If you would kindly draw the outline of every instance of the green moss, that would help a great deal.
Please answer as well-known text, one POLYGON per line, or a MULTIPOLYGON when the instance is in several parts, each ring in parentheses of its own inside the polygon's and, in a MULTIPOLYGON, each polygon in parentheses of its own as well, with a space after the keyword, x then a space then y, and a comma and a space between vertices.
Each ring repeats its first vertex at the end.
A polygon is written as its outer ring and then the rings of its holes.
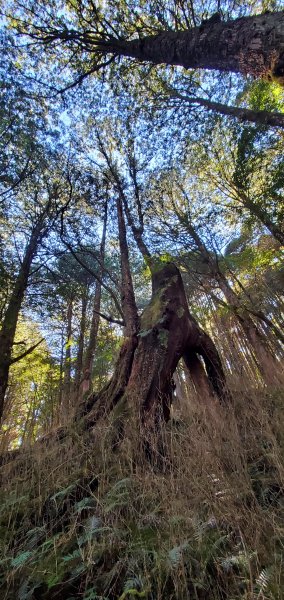
POLYGON ((163 329, 162 328, 159 332, 158 338, 160 342, 163 347, 167 348, 168 342, 169 333, 167 330, 163 329))
POLYGON ((155 262, 151 268, 153 277, 158 276, 158 288, 155 292, 149 304, 143 313, 141 319, 141 324, 142 336, 147 335, 154 325, 163 322, 164 316, 164 312, 168 302, 166 295, 166 293, 169 287, 178 282, 178 276, 175 268, 170 262, 166 265, 159 260, 155 262))
POLYGON ((145 310, 142 315, 141 320, 141 328, 142 332, 146 332, 144 335, 147 335, 147 333, 161 318, 163 314, 165 303, 163 303, 162 298, 163 288, 153 296, 153 297, 150 303, 145 310))
POLYGON ((181 318, 184 316, 185 312, 185 311, 184 307, 180 306, 177 311, 177 315, 180 319, 181 318))

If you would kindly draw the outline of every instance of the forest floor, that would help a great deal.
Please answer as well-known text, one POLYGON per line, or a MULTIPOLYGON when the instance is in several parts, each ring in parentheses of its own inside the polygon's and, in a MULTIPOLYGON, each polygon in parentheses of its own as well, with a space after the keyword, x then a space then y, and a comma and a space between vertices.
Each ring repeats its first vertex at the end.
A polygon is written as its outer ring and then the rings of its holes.
POLYGON ((190 406, 184 418, 172 419, 163 432, 169 453, 163 467, 142 461, 138 466, 131 458, 131 442, 126 440, 118 450, 110 451, 112 426, 110 421, 98 431, 83 433, 73 426, 69 428, 68 435, 61 442, 52 438, 20 452, 16 458, 1 467, 0 513, 0 564, 2 599, 9 600, 65 599, 70 600, 122 600, 134 597, 152 600, 218 600, 274 600, 284 598, 283 546, 284 542, 284 392, 278 389, 271 391, 261 389, 235 393, 231 406, 225 409, 217 404, 190 406))

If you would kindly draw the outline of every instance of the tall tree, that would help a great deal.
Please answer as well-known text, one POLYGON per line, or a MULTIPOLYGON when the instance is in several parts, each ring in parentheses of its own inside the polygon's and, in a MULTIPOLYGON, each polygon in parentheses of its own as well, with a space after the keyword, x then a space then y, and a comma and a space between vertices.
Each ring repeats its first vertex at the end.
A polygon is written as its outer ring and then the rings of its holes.
POLYGON ((50 226, 50 219, 51 204, 49 200, 43 209, 36 223, 32 229, 31 234, 25 249, 23 257, 8 304, 7 308, 4 314, 0 333, 1 359, 0 360, 0 420, 2 416, 6 391, 8 384, 8 379, 10 366, 32 351, 38 344, 30 348, 23 353, 15 357, 12 356, 13 346, 18 319, 24 296, 27 287, 33 261, 36 256, 39 246, 42 241, 47 234, 50 226))
MULTIPOLYGON (((172 263, 164 263, 161 259, 152 256, 143 239, 143 217, 139 201, 139 191, 136 184, 138 211, 140 218, 139 228, 135 226, 125 192, 125 186, 112 155, 100 137, 100 149, 105 159, 107 168, 117 196, 117 210, 122 272, 122 299, 127 337, 123 343, 112 380, 102 394, 89 399, 87 407, 89 412, 94 403, 94 408, 88 418, 93 422, 106 413, 114 409, 124 415, 124 410, 129 411, 136 423, 135 427, 142 426, 142 439, 147 452, 152 453, 153 433, 160 429, 161 422, 169 420, 172 389, 171 380, 180 359, 184 357, 187 367, 197 383, 202 368, 199 356, 203 356, 208 377, 213 389, 223 401, 226 397, 226 386, 224 373, 218 352, 209 336, 202 330, 189 312, 181 276, 176 266, 172 263), (152 288, 152 297, 150 303, 142 313, 139 326, 131 274, 129 268, 128 246, 126 235, 124 211, 137 245, 151 272, 152 288)), ((119 420, 120 433, 127 426, 123 416, 119 420)), ((132 162, 134 179, 135 188, 135 163, 132 162)))
POLYGON ((96 282, 95 292, 93 302, 91 324, 88 344, 86 350, 82 367, 82 374, 81 391, 83 394, 89 391, 91 386, 92 369, 97 343, 97 339, 99 326, 101 306, 102 280, 104 271, 106 238, 107 226, 108 208, 107 201, 105 201, 102 235, 99 252, 99 276, 96 282))
MULTIPOLYGON (((21 227, 18 233, 20 241, 27 239, 20 262, 18 270, 2 320, 0 334, 0 339, 2 352, 0 363, 0 419, 3 413, 3 409, 8 380, 10 366, 28 353, 32 351, 33 347, 18 356, 13 356, 13 346, 18 319, 32 271, 32 266, 42 244, 50 232, 54 230, 56 223, 61 220, 70 203, 72 196, 71 191, 72 187, 70 179, 68 188, 68 177, 59 181, 56 177, 56 173, 48 171, 46 159, 40 165, 41 173, 34 171, 29 179, 25 181, 25 185, 17 189, 16 202, 12 203, 11 222, 14 217, 14 227, 21 227), (31 217, 32 225, 28 223, 20 224, 19 220, 24 209, 25 218, 31 217)), ((52 161, 55 157, 51 153, 49 166, 52 165, 52 161)), ((35 273, 40 268, 36 266, 35 273)), ((64 168, 62 163, 60 168, 64 168)))
MULTIPOLYGON (((19 32, 27 33, 33 40, 40 41, 44 46, 55 45, 59 42, 69 48, 73 46, 90 59, 86 61, 84 72, 80 76, 80 81, 90 74, 105 66, 106 62, 100 62, 103 57, 129 57, 141 62, 150 62, 156 64, 178 65, 188 69, 209 69, 243 74, 275 80, 284 86, 283 32, 284 12, 267 13, 239 18, 224 22, 218 12, 198 26, 183 30, 159 29, 158 33, 148 35, 139 21, 121 26, 119 10, 111 16, 89 3, 80 3, 73 13, 72 25, 58 17, 52 20, 51 24, 49 12, 39 12, 33 7, 35 21, 28 21, 22 14, 22 22, 18 23, 19 32), (131 30, 133 39, 127 39, 131 30)), ((126 9, 125 14, 126 20, 128 15, 126 9)))

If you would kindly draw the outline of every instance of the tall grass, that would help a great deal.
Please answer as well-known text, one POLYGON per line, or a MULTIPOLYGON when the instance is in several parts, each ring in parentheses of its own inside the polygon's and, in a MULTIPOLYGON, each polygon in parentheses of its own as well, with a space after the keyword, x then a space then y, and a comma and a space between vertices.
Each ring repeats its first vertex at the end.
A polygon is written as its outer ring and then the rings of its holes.
POLYGON ((284 460, 284 394, 279 388, 272 391, 234 391, 231 405, 224 408, 216 402, 196 402, 182 406, 178 419, 173 418, 163 432, 168 452, 163 468, 146 460, 134 461, 136 440, 127 440, 114 452, 110 450, 112 435, 111 420, 92 432, 84 433, 71 427, 68 435, 61 443, 50 437, 46 443, 39 443, 2 467, 0 523, 1 543, 2 598, 6 600, 47 599, 97 599, 122 600, 133 597, 154 600, 216 599, 233 600, 272 600, 284 598, 283 554, 284 536, 284 460))

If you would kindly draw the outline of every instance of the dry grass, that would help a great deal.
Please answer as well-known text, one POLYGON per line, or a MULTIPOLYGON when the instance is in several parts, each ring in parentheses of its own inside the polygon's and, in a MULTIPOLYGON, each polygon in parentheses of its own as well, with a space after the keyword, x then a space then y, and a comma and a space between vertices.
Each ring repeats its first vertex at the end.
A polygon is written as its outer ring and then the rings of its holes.
POLYGON ((221 408, 217 403, 195 404, 187 407, 178 421, 172 421, 163 433, 168 451, 162 467, 140 459, 139 464, 133 462, 134 440, 124 444, 115 452, 110 451, 112 428, 111 423, 85 437, 75 430, 62 442, 37 445, 26 454, 2 468, 1 509, 0 515, 1 541, 2 599, 25 600, 57 598, 92 600, 96 598, 114 600, 139 597, 155 600, 215 599, 234 600, 274 600, 284 598, 284 583, 282 571, 284 535, 283 455, 284 451, 284 394, 279 390, 270 393, 263 391, 235 392, 231 407, 221 408))

